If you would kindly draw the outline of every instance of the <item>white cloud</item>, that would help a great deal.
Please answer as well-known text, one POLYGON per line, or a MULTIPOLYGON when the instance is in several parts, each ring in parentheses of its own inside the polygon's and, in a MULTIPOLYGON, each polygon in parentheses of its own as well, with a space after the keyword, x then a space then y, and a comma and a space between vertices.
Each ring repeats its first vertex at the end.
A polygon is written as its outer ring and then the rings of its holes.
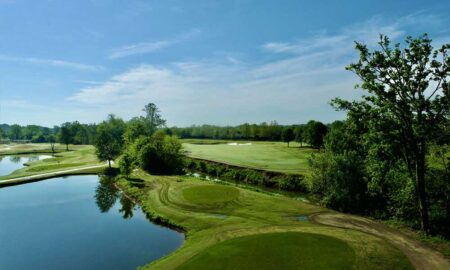
POLYGON ((353 90, 357 78, 343 68, 357 57, 354 47, 354 40, 372 44, 378 40, 379 33, 383 33, 395 39, 404 34, 404 27, 414 21, 409 16, 408 19, 401 18, 388 24, 379 18, 374 18, 362 24, 343 28, 335 34, 322 33, 296 42, 267 42, 262 48, 279 58, 263 63, 243 63, 232 56, 221 53, 216 54, 213 58, 187 62, 178 62, 160 66, 150 65, 142 65, 128 70, 111 78, 105 82, 89 82, 88 86, 80 89, 67 100, 80 106, 89 106, 98 114, 105 114, 112 112, 126 118, 139 115, 142 107, 149 102, 155 102, 160 108, 170 125, 187 125, 195 123, 236 124, 244 122, 258 122, 276 119, 283 123, 298 123, 314 119, 327 122, 343 117, 343 113, 337 113, 327 104, 331 99, 337 97, 348 99, 358 98, 361 92, 353 90))
POLYGON ((129 56, 133 55, 151 53, 174 45, 190 39, 199 34, 200 34, 200 30, 194 29, 183 34, 171 39, 155 41, 151 42, 143 42, 132 44, 126 45, 119 48, 113 49, 109 55, 109 59, 115 59, 129 56))
POLYGON ((100 71, 105 69, 101 66, 84 64, 80 63, 61 60, 55 59, 46 59, 30 57, 16 57, 12 56, 0 55, 0 61, 6 61, 26 63, 41 65, 45 65, 57 67, 73 69, 85 71, 100 71))

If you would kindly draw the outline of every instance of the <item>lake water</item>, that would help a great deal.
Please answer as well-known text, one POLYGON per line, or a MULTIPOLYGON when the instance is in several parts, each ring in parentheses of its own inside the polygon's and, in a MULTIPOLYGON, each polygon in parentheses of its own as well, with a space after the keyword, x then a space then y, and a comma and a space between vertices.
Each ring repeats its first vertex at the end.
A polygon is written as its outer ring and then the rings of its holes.
POLYGON ((48 155, 40 155, 38 156, 0 156, 0 176, 8 175, 14 171, 16 170, 24 167, 24 163, 40 160, 52 157, 48 155))
POLYGON ((111 185, 111 179, 97 176, 73 176, 64 178, 57 178, 16 186, 0 188, 0 269, 12 269, 16 270, 29 269, 63 269, 67 270, 76 269, 134 269, 168 254, 178 248, 184 241, 183 234, 150 222, 143 213, 140 208, 111 185))

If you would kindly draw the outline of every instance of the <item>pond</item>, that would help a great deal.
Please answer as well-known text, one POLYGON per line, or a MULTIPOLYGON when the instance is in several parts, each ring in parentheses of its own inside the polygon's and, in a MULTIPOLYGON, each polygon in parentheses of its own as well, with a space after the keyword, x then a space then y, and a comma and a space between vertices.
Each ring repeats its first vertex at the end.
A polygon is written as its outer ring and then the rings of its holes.
POLYGON ((113 186, 110 178, 95 176, 69 176, 71 177, 49 179, 44 181, 15 186, 0 188, 0 269, 49 269, 134 269, 168 254, 181 246, 184 241, 184 234, 150 222, 140 208, 113 186))
POLYGON ((53 157, 49 155, 41 155, 37 156, 0 156, 0 176, 8 175, 12 173, 14 171, 24 167, 25 162, 26 163, 45 159, 53 157))

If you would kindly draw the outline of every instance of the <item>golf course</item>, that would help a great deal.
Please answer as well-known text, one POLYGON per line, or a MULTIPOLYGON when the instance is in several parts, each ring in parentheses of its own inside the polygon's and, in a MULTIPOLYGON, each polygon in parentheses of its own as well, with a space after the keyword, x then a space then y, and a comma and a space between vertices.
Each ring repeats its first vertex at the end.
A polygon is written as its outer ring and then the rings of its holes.
POLYGON ((188 157, 198 158, 227 164, 263 170, 293 174, 304 174, 308 172, 308 156, 318 151, 307 147, 301 147, 296 143, 291 143, 289 148, 284 142, 234 142, 232 141, 218 142, 214 140, 187 140, 182 143, 188 157))
MULTIPOLYGON (((116 181, 116 185, 130 198, 141 205, 142 209, 153 221, 185 233, 185 241, 181 247, 172 253, 142 267, 142 269, 343 269, 446 269, 450 264, 442 255, 416 240, 377 222, 336 212, 292 198, 249 190, 231 184, 214 182, 192 176, 166 175, 152 175, 140 169, 135 169, 128 179, 120 176, 116 181)), ((96 173, 102 171, 106 165, 96 159, 94 147, 88 146, 76 146, 65 152, 58 144, 58 150, 54 157, 32 162, 25 167, 0 178, 0 185, 11 179, 19 179, 16 183, 25 182, 39 176, 46 178, 56 176, 59 172, 65 175, 84 173, 96 173)), ((231 150, 219 158, 217 149, 209 149, 201 150, 212 154, 206 157, 216 160, 223 158, 228 162, 243 166, 264 166, 262 158, 266 152, 279 151, 274 155, 266 154, 266 167, 277 171, 288 170, 289 165, 278 163, 279 155, 290 155, 291 162, 303 162, 307 155, 305 150, 293 147, 288 149, 285 144, 253 143, 249 146, 213 145, 206 146, 239 149, 246 149, 247 159, 259 159, 255 164, 251 161, 240 163, 241 153, 231 150)), ((28 153, 49 153, 49 145, 41 144, 17 145, 1 148, 0 155, 18 155, 28 153)), ((189 152, 199 145, 185 145, 189 152)))

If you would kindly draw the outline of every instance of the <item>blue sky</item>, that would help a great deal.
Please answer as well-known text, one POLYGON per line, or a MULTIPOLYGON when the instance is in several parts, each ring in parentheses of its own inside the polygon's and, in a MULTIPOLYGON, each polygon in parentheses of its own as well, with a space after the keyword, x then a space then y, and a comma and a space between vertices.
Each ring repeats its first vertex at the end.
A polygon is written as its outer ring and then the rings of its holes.
POLYGON ((343 118, 343 114, 332 109, 327 102, 334 97, 355 99, 362 93, 352 88, 357 78, 343 68, 356 59, 353 40, 375 45, 380 32, 400 41, 407 35, 416 36, 427 31, 436 45, 450 42, 449 15, 450 1, 363 1, 267 1, 259 0, 195 1, 136 1, 90 0, 64 1, 0 0, 0 123, 38 124, 50 126, 76 120, 85 123, 102 121, 109 112, 127 119, 140 114, 145 103, 154 102, 159 106, 169 125, 183 126, 206 123, 223 125, 276 120, 281 124, 300 123, 313 119, 328 122, 343 118))

